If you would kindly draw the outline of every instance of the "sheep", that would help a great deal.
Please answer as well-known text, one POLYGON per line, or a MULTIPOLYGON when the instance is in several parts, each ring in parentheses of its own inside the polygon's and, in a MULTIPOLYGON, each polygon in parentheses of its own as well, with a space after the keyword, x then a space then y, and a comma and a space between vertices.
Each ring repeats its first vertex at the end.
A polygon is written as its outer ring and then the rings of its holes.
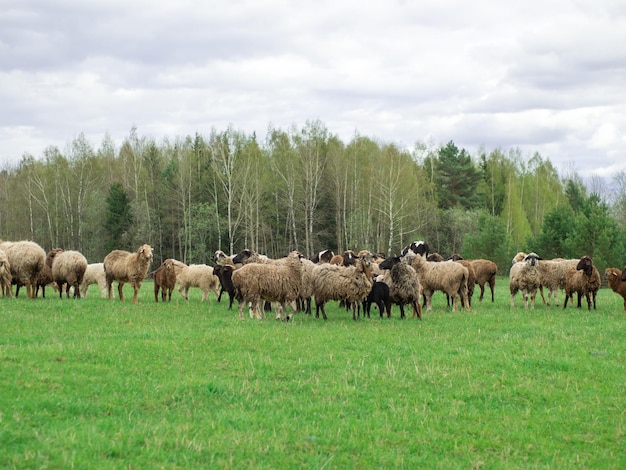
POLYGON ((525 252, 518 252, 514 257, 512 260, 512 265, 513 265, 519 262, 522 262, 527 255, 525 252))
POLYGON ((213 291, 218 299, 220 294, 219 281, 218 277, 214 274, 214 269, 208 265, 202 264, 188 266, 180 261, 171 260, 176 273, 176 281, 179 286, 178 291, 185 300, 189 299, 188 291, 192 287, 196 287, 201 289, 203 293, 201 301, 206 301, 210 291, 213 291))
MULTIPOLYGON (((53 278, 51 269, 46 263, 39 273, 37 277, 36 288, 35 296, 37 296, 41 287, 42 293, 42 298, 45 298, 45 286, 52 284, 55 291, 58 290, 53 278)), ((19 290, 19 284, 18 287, 19 290)))
POLYGON ((346 250, 343 255, 335 255, 330 259, 329 264, 333 265, 346 266, 354 266, 356 261, 357 255, 351 250, 346 250))
POLYGON ((380 318, 383 318, 385 312, 388 319, 391 315, 391 303, 389 287, 385 282, 376 280, 376 276, 375 275, 373 284, 369 294, 363 302, 363 306, 364 318, 366 314, 369 319, 370 317, 371 306, 374 302, 378 307, 380 318))
POLYGON ((596 309, 596 296, 601 284, 601 278, 597 269, 593 264, 591 258, 587 256, 583 256, 578 263, 575 268, 570 268, 566 276, 565 299, 563 308, 567 307, 568 298, 573 300, 573 293, 576 292, 578 298, 577 307, 581 309, 581 298, 583 294, 586 297, 589 311, 590 311, 592 302, 594 310, 596 309))
POLYGON ((107 286, 106 275, 104 269, 104 263, 100 262, 98 263, 94 263, 88 264, 87 268, 83 277, 83 281, 80 286, 80 294, 82 298, 86 298, 89 286, 93 284, 97 284, 101 293, 101 298, 107 298, 107 286))
MULTIPOLYGON (((301 259, 302 277, 302 281, 300 293, 298 300, 299 310, 303 310, 305 314, 310 315, 311 313, 311 301, 313 294, 313 268, 317 265, 315 262, 303 258, 301 259)), ((319 262, 323 264, 327 262, 319 262)))
POLYGON ((368 252, 357 258, 355 266, 340 266, 328 264, 318 265, 313 269, 313 294, 316 306, 316 318, 318 318, 321 310, 324 320, 328 320, 325 310, 325 303, 331 300, 345 301, 352 312, 354 321, 356 318, 356 314, 361 304, 371 291, 373 283, 371 268, 371 256, 368 252))
POLYGON ((225 264, 223 265, 219 264, 214 267, 214 273, 218 278, 220 285, 220 291, 216 301, 221 302, 221 297, 224 291, 229 294, 229 305, 228 310, 232 310, 232 306, 234 298, 235 291, 232 282, 232 274, 234 269, 234 265, 225 264))
POLYGON ((626 281, 621 279, 621 275, 622 271, 617 268, 606 268, 605 273, 605 278, 610 288, 616 293, 622 296, 624 300, 624 310, 626 313, 626 281))
MULTIPOLYGON (((244 320, 243 309, 250 302, 250 314, 259 319, 263 318, 260 308, 261 301, 276 302, 280 305, 275 319, 280 319, 282 312, 286 312, 286 304, 294 302, 300 294, 302 279, 301 254, 294 250, 280 264, 264 263, 248 263, 232 272, 232 281, 238 303, 239 320, 244 320)), ((286 322, 292 317, 293 313, 285 316, 286 322)))
POLYGON ((166 299, 171 302, 171 296, 176 284, 177 279, 173 261, 172 259, 166 259, 153 273, 154 292, 155 300, 158 304, 158 299, 159 289, 161 292, 162 303, 166 301, 166 299))
POLYGON ((88 264, 86 258, 80 252, 72 250, 66 250, 56 248, 47 253, 46 263, 51 269, 53 279, 58 285, 60 298, 63 298, 63 286, 66 285, 66 297, 69 298, 70 287, 74 288, 73 298, 80 298, 80 287, 88 264))
POLYGON ((249 249, 245 249, 235 255, 232 260, 233 264, 240 264, 244 265, 250 263, 261 263, 265 264, 272 263, 276 261, 269 258, 265 255, 262 255, 253 250, 249 249))
POLYGON ((470 310, 467 294, 469 272, 465 267, 456 262, 451 261, 435 262, 429 262, 422 256, 409 253, 403 257, 416 270, 425 298, 427 311, 432 311, 432 296, 435 291, 439 290, 450 296, 453 300, 452 305, 452 310, 457 311, 459 296, 462 304, 466 311, 470 310))
POLYGON ((329 249, 325 249, 316 254, 310 258, 311 261, 316 264, 321 263, 328 263, 332 258, 335 255, 333 251, 329 249))
POLYGON ((138 290, 140 289, 142 282, 146 277, 148 270, 153 258, 152 248, 149 244, 144 244, 138 248, 136 252, 132 253, 122 250, 112 250, 104 259, 104 268, 106 279, 108 295, 108 299, 112 299, 112 284, 114 280, 118 280, 118 292, 120 301, 124 301, 123 290, 124 283, 131 283, 134 291, 133 303, 137 303, 138 290))
POLYGON ((426 257, 427 261, 434 262, 440 262, 444 261, 444 259, 442 255, 436 252, 432 253, 431 253, 426 257))
POLYGON ((2 292, 2 296, 5 297, 7 296, 12 297, 11 273, 10 264, 7 256, 5 250, 0 250, 0 288, 2 292))
POLYGON ((216 264, 219 265, 234 265, 233 260, 233 256, 232 255, 228 256, 221 250, 216 250, 214 254, 214 259, 216 264))
POLYGON ((427 243, 423 241, 419 240, 420 241, 414 241, 410 243, 410 244, 403 248, 401 255, 403 257, 412 252, 416 255, 422 256, 425 260, 428 256, 429 252, 429 247, 427 243))
MULTIPOLYGON (((472 259, 467 261, 469 261, 474 271, 474 283, 479 285, 481 292, 479 299, 479 302, 483 300, 485 289, 485 284, 489 285, 491 292, 492 302, 495 302, 494 295, 496 276, 498 268, 495 262, 485 259, 472 259)), ((464 259, 460 255, 454 254, 450 259, 457 261, 464 259)), ((472 296, 474 289, 472 286, 472 296)), ((468 292, 469 290, 469 283, 468 285, 468 292)))
MULTIPOLYGON (((388 270, 383 277, 383 282, 388 283, 390 300, 399 306, 400 310, 400 317, 405 319, 404 305, 409 304, 413 306, 414 314, 413 316, 422 319, 422 311, 420 303, 421 293, 421 288, 419 279, 415 269, 402 260, 399 256, 387 258, 380 266, 382 270, 388 270)), ((390 309, 388 315, 390 317, 390 309)))
POLYGON ((566 275, 570 268, 574 267, 578 264, 579 260, 575 259, 573 260, 555 259, 553 260, 539 260, 537 267, 540 278, 540 291, 543 301, 549 306, 551 302, 551 297, 554 301, 554 305, 558 305, 558 289, 565 289, 566 279, 566 275), (543 291, 544 287, 548 289, 548 298, 546 303, 543 291))
POLYGON ((540 259, 536 253, 529 253, 523 257, 522 261, 518 261, 511 267, 510 274, 510 293, 511 295, 510 306, 514 308, 514 298, 518 290, 522 292, 525 308, 528 308, 528 300, 530 295, 531 308, 534 309, 535 305, 535 300, 537 291, 540 285, 540 279, 537 264, 540 259))
POLYGON ((5 251, 10 268, 13 283, 25 285, 27 289, 27 298, 36 298, 36 289, 37 277, 45 264, 46 257, 46 253, 41 246, 34 242, 30 241, 20 241, 16 242, 4 242, 0 243, 0 250, 5 251))

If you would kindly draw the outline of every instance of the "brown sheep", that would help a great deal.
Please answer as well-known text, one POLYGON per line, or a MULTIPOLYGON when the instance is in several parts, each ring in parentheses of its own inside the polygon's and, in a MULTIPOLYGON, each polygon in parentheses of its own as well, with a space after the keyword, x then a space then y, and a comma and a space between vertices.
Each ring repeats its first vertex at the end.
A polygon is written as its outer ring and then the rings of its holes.
POLYGON ((62 298, 63 290, 63 286, 66 285, 66 297, 69 298, 70 287, 74 288, 73 298, 80 298, 80 287, 88 264, 86 259, 80 252, 71 250, 65 251, 59 248, 55 248, 48 253, 46 260, 47 266, 51 268, 52 278, 58 284, 60 298, 62 298))
POLYGON ((26 285, 28 298, 36 298, 36 290, 37 276, 45 264, 46 256, 46 252, 37 243, 30 241, 19 241, 17 242, 4 242, 0 243, 0 249, 5 251, 11 269, 12 283, 26 285))
POLYGON ((607 268, 605 271, 605 278, 607 281, 610 288, 616 293, 623 297, 624 301, 624 310, 626 313, 626 281, 622 280, 621 277, 622 271, 616 268, 607 268))
POLYGON ((166 259, 157 270, 153 273, 154 289, 155 300, 158 304, 158 294, 160 289, 162 300, 164 303, 166 300, 171 301, 171 296, 176 284, 176 273, 174 268, 174 264, 171 259, 166 259))
POLYGON ((577 292, 577 307, 581 309, 581 298, 583 295, 587 298, 588 310, 591 310, 591 303, 596 310, 596 299, 597 293, 601 285, 601 278, 597 269, 593 264, 591 258, 587 256, 583 256, 575 268, 570 268, 566 276, 566 282, 564 308, 567 308, 568 299, 573 299, 573 293, 577 292))
POLYGON ((112 284, 114 280, 118 281, 118 292, 120 301, 124 301, 123 290, 124 283, 131 283, 134 290, 133 302, 137 304, 137 299, 138 291, 147 274, 151 262, 153 258, 152 249, 150 245, 144 244, 134 254, 123 250, 114 250, 107 255, 104 260, 104 267, 106 278, 108 294, 108 298, 112 300, 112 284))
POLYGON ((55 291, 59 290, 56 285, 52 276, 52 271, 50 267, 46 264, 40 272, 37 278, 36 293, 37 297, 40 287, 42 291, 42 297, 45 298, 45 290, 46 286, 52 284, 55 291))

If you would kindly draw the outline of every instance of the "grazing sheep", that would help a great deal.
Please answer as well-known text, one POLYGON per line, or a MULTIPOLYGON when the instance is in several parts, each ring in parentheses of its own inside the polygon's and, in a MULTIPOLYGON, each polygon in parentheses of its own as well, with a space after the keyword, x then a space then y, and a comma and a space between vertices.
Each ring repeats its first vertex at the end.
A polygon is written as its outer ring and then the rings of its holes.
POLYGON ((583 295, 586 297, 589 311, 591 310, 591 303, 596 310, 596 299, 597 293, 601 285, 601 278, 597 269, 593 264, 591 258, 587 256, 583 256, 578 263, 575 268, 570 268, 566 276, 566 282, 564 308, 567 308, 568 299, 573 299, 573 293, 577 292, 577 308, 581 308, 581 298, 583 295))
POLYGON ((554 260, 540 260, 537 266, 540 278, 540 291, 542 298, 547 305, 551 305, 551 297, 554 301, 554 305, 559 305, 558 300, 558 289, 565 289, 567 272, 578 264, 579 259, 570 260, 556 259, 554 260), (544 288, 548 289, 548 298, 546 303, 543 291, 544 288))
MULTIPOLYGON (((380 266, 381 269, 388 270, 383 276, 383 282, 387 283, 389 287, 389 294, 391 302, 399 306, 401 312, 400 317, 405 319, 404 304, 413 305, 414 315, 422 320, 422 311, 420 301, 422 293, 419 278, 414 268, 410 266, 399 257, 388 257, 380 266)), ((390 317, 390 310, 388 315, 390 317)))
POLYGON ((617 268, 606 268, 605 273, 605 278, 610 288, 616 293, 623 297, 624 301, 624 310, 626 313, 626 281, 621 279, 621 275, 622 271, 617 268))
POLYGON ((333 251, 329 249, 325 249, 316 254, 309 259, 314 263, 318 264, 319 263, 329 263, 332 258, 335 255, 333 251))
POLYGON ((429 254, 429 247, 427 243, 421 240, 419 241, 414 241, 410 243, 410 244, 403 248, 401 254, 402 258, 411 252, 424 258, 425 260, 429 254))
MULTIPOLYGON (((294 302, 299 297, 302 283, 302 272, 301 261, 302 255, 296 251, 292 251, 280 264, 260 263, 248 263, 232 272, 232 279, 238 304, 239 318, 244 319, 243 310, 246 305, 250 304, 250 314, 259 319, 264 318, 260 309, 261 301, 276 302, 280 305, 275 318, 280 319, 281 313, 286 313, 286 304, 294 302)), ((288 321, 294 312, 286 316, 284 320, 288 321)))
POLYGON ((0 286, 2 293, 2 297, 12 297, 11 273, 10 264, 7 256, 4 250, 0 250, 0 286))
POLYGON ((514 308, 514 298, 518 290, 522 292, 525 308, 528 308, 528 300, 530 295, 531 307, 534 310, 536 294, 540 286, 540 278, 537 266, 539 259, 538 254, 531 253, 524 256, 522 261, 515 262, 511 268, 510 273, 510 288, 511 298, 510 305, 514 308))
POLYGON ((144 244, 134 254, 123 250, 114 250, 104 257, 104 268, 107 286, 108 298, 112 300, 112 284, 114 280, 118 280, 118 292, 120 301, 124 301, 123 290, 124 283, 131 283, 134 290, 133 302, 137 303, 138 290, 140 289, 142 282, 146 277, 148 270, 153 258, 152 249, 150 245, 144 244))
POLYGON ((424 257, 410 253, 404 257, 417 273, 426 302, 425 301, 427 311, 432 311, 432 296, 434 292, 438 290, 443 292, 453 299, 452 306, 453 311, 457 311, 459 296, 462 304, 466 311, 470 310, 467 294, 469 273, 467 268, 456 262, 451 261, 435 262, 428 262, 424 257))
POLYGON ((161 291, 162 302, 171 301, 171 296, 176 284, 176 274, 173 261, 172 259, 167 259, 153 272, 153 278, 155 302, 158 302, 159 291, 161 291))
POLYGON ((106 275, 104 269, 104 263, 93 263, 88 265, 83 278, 80 288, 80 294, 82 298, 86 298, 88 290, 90 285, 97 284, 100 290, 102 299, 107 297, 107 286, 106 275))
POLYGON ((46 257, 46 253, 41 246, 34 242, 30 241, 19 241, 17 242, 4 242, 0 243, 0 250, 5 251, 11 272, 12 282, 18 285, 25 285, 27 289, 27 298, 36 298, 36 289, 37 277, 45 264, 46 257))
POLYGON ((176 273, 176 281, 179 286, 178 291, 185 300, 189 298, 188 294, 190 287, 196 287, 201 289, 203 293, 201 301, 206 301, 210 291, 213 291, 218 299, 220 292, 220 283, 219 279, 214 273, 214 268, 204 264, 192 265, 188 265, 176 260, 171 260, 176 273))
MULTIPOLYGON (((485 289, 485 284, 489 285, 491 292, 492 302, 494 302, 494 296, 496 276, 498 268, 496 264, 492 261, 484 259, 471 259, 473 260, 468 260, 471 264, 474 270, 475 278, 475 284, 478 284, 481 290, 479 301, 483 300, 485 289)), ((451 257, 451 259, 456 261, 464 259, 460 255, 456 254, 451 257)))
POLYGON ((217 276, 220 283, 220 291, 216 301, 221 302, 221 297, 223 292, 227 292, 229 296, 229 305, 228 310, 232 310, 232 306, 235 295, 235 291, 234 287, 232 283, 232 274, 234 270, 234 265, 224 264, 225 265, 218 264, 212 269, 214 269, 213 273, 217 276))
POLYGON ((48 253, 46 260, 47 266, 51 268, 53 281, 58 285, 60 298, 62 298, 64 284, 65 286, 66 297, 69 298, 70 287, 74 288, 73 298, 80 298, 80 287, 88 264, 86 258, 80 252, 71 250, 66 251, 59 248, 55 248, 48 253))
POLYGON ((356 314, 361 304, 367 297, 371 290, 373 283, 371 267, 371 256, 368 252, 357 258, 355 266, 341 266, 329 264, 316 265, 313 271, 313 294, 316 306, 316 318, 318 318, 321 310, 324 320, 326 320, 325 303, 330 300, 345 301, 347 306, 352 310, 353 317, 356 321, 356 314))
MULTIPOLYGON (((53 278, 51 268, 46 264, 39 273, 37 279, 35 296, 37 296, 41 287, 42 293, 42 298, 45 298, 45 290, 46 286, 52 284, 55 291, 58 290, 53 278)), ((19 284, 18 287, 19 290, 19 284)))
POLYGON ((363 302, 363 316, 367 315, 368 318, 370 318, 371 307, 372 303, 377 305, 379 312, 380 318, 384 317, 385 312, 388 319, 391 315, 391 303, 389 287, 385 282, 374 279, 372 287, 369 294, 363 302))

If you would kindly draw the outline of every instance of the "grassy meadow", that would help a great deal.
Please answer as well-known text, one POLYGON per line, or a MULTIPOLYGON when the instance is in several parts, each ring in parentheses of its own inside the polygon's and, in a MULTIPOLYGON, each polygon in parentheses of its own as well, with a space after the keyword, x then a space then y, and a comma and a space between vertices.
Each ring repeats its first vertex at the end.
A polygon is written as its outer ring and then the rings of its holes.
POLYGON ((245 320, 241 321, 211 294, 208 302, 200 303, 201 293, 193 288, 188 303, 175 291, 172 303, 155 303, 150 281, 141 288, 139 305, 101 299, 96 286, 91 286, 87 300, 62 300, 49 288, 47 299, 0 299, 0 468, 316 468, 624 468, 626 464, 626 320, 622 298, 605 288, 599 292, 597 311, 541 305, 539 301, 535 310, 525 310, 519 294, 514 309, 510 309, 507 278, 498 278, 495 303, 474 299, 472 312, 451 313, 441 293, 435 295, 434 310, 419 319, 400 320, 397 306, 391 319, 370 318, 353 321, 348 313, 328 304, 328 322, 299 314, 290 322, 245 320))

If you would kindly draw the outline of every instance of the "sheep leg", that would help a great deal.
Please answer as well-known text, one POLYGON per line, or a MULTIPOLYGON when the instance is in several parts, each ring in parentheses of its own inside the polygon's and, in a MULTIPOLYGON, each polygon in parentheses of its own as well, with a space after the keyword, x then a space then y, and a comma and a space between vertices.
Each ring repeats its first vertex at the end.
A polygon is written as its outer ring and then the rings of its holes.
POLYGON ((120 301, 124 301, 123 290, 123 285, 125 284, 119 281, 118 282, 118 293, 120 301))
POLYGON ((400 317, 401 319, 405 319, 404 305, 401 303, 397 305, 399 305, 400 313, 400 317))
POLYGON ((421 321, 422 317, 422 308, 419 302, 415 301, 412 302, 414 311, 413 316, 415 319, 416 315, 421 321))
POLYGON ((479 299, 479 301, 482 301, 483 299, 485 289, 484 284, 479 284, 479 285, 481 291, 479 299))

